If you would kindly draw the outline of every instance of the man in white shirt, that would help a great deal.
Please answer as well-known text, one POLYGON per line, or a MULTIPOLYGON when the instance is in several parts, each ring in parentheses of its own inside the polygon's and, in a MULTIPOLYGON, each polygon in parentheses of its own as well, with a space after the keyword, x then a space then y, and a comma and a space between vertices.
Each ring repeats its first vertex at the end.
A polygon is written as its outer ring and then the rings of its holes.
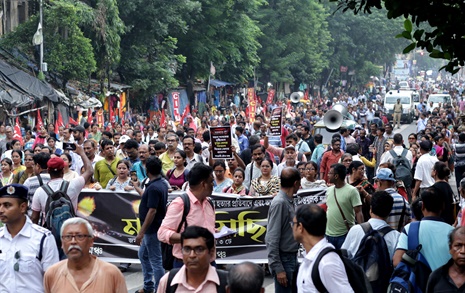
MULTIPOLYGON (((407 151, 406 156, 407 159, 410 164, 410 168, 412 168, 411 161, 412 163, 412 158, 413 156, 410 150, 408 150, 403 147, 403 143, 404 143, 402 134, 398 133, 396 133, 393 138, 393 142, 394 146, 392 150, 398 155, 402 155, 403 151, 405 150, 407 151)), ((380 160, 380 165, 387 162, 393 163, 394 158, 390 152, 385 152, 382 156, 380 160)))
POLYGON ((299 293, 303 293, 318 292, 312 280, 312 269, 318 269, 322 283, 328 292, 340 292, 349 293, 354 292, 350 286, 344 265, 338 254, 334 252, 330 252, 324 255, 318 265, 318 268, 314 268, 315 261, 321 252, 326 248, 334 248, 334 246, 327 241, 325 237, 326 225, 327 221, 326 212, 319 206, 315 204, 306 204, 298 207, 292 222, 290 223, 292 227, 295 240, 303 245, 306 251, 306 255, 299 268, 297 279, 297 288, 299 293))
MULTIPOLYGON (((75 212, 77 211, 78 197, 86 182, 93 174, 92 164, 87 156, 86 156, 82 147, 76 144, 76 153, 81 157, 84 164, 85 171, 78 177, 69 182, 69 186, 66 192, 72 202, 75 212)), ((47 164, 51 180, 47 183, 52 190, 53 191, 57 191, 62 186, 64 171, 64 161, 59 157, 54 157, 49 160, 47 164)), ((44 190, 42 186, 35 191, 33 198, 31 208, 33 212, 31 218, 32 222, 37 224, 39 221, 41 213, 45 213, 46 204, 48 197, 47 193, 44 190)))
POLYGON ((428 188, 432 186, 435 182, 434 178, 431 176, 431 172, 435 163, 438 161, 437 157, 430 154, 432 147, 432 142, 425 140, 420 143, 420 150, 421 156, 418 160, 417 165, 415 171, 414 178, 416 182, 412 195, 412 200, 413 200, 422 193, 421 192, 428 188))
MULTIPOLYGON (((390 259, 393 257, 400 232, 390 228, 386 220, 390 214, 393 206, 394 200, 392 196, 387 191, 378 191, 373 194, 370 205, 370 214, 371 218, 367 222, 372 230, 380 230, 389 227, 388 231, 384 236, 390 259)), ((362 240, 366 234, 361 224, 358 224, 351 228, 341 248, 347 251, 349 258, 353 258, 359 249, 362 240)))

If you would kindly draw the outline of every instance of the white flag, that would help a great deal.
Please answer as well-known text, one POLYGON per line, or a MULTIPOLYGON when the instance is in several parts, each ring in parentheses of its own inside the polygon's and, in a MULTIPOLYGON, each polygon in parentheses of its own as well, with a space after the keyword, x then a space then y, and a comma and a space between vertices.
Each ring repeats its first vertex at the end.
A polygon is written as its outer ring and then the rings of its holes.
POLYGON ((42 27, 40 23, 39 22, 37 30, 33 37, 32 43, 34 44, 32 45, 41 45, 43 41, 42 27))
POLYGON ((216 71, 216 70, 212 62, 211 63, 210 69, 210 73, 213 77, 215 75, 216 71))

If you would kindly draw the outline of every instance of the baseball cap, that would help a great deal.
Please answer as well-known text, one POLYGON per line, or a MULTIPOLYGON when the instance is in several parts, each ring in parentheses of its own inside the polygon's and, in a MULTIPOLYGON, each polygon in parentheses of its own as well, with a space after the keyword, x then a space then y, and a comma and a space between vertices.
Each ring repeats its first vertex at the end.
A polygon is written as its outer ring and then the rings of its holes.
POLYGON ((381 168, 378 172, 378 173, 374 179, 390 181, 396 181, 394 174, 393 174, 391 169, 387 168, 381 168))
POLYGON ((120 144, 125 143, 130 139, 130 137, 126 135, 124 135, 120 137, 119 142, 120 144))
POLYGON ((47 162, 47 166, 49 170, 57 171, 60 170, 64 169, 64 164, 65 166, 64 160, 59 157, 53 157, 47 162))

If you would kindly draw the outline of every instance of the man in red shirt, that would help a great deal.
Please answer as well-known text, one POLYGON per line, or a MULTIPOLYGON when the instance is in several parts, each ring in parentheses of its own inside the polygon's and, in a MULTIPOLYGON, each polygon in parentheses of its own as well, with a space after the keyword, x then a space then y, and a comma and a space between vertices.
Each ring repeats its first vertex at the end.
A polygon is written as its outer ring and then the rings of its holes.
POLYGON ((320 166, 320 179, 322 179, 328 182, 328 173, 330 169, 331 165, 338 163, 341 158, 343 154, 343 151, 339 148, 341 148, 341 140, 338 138, 333 138, 331 142, 332 149, 331 150, 324 153, 322 159, 320 166))

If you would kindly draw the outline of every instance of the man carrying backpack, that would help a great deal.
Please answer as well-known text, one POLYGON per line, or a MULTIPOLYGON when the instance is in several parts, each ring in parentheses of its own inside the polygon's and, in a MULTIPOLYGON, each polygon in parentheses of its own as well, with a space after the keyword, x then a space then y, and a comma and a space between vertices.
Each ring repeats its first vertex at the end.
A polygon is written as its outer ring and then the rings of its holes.
POLYGON ((306 251, 306 255, 299 268, 297 279, 297 288, 299 293, 308 292, 317 292, 317 288, 313 281, 312 274, 313 270, 318 269, 322 285, 326 288, 327 292, 340 292, 349 293, 354 291, 349 283, 346 270, 340 256, 334 252, 329 252, 323 256, 319 262, 318 267, 314 268, 315 261, 325 248, 334 248, 334 246, 327 241, 325 237, 327 218, 326 213, 322 208, 315 204, 306 204, 298 207, 291 224, 295 240, 303 245, 306 251))
POLYGON ((396 179, 401 180, 404 182, 405 187, 409 190, 411 186, 412 180, 412 176, 411 172, 412 168, 412 158, 413 156, 410 150, 405 149, 403 146, 404 141, 401 133, 395 133, 393 140, 393 148, 389 151, 384 153, 381 158, 378 166, 384 163, 391 162, 396 168, 396 179))
POLYGON ((377 191, 372 196, 370 214, 371 218, 365 223, 354 226, 349 232, 341 248, 346 250, 349 257, 363 268, 372 285, 373 292, 386 292, 389 282, 390 275, 389 272, 392 272, 392 265, 391 260, 393 256, 400 233, 389 226, 386 221, 391 211, 394 201, 390 194, 385 191, 377 191), (375 270, 372 269, 375 265, 375 270))
POLYGON ((60 253, 60 260, 64 257, 63 251, 61 250, 60 231, 62 223, 69 218, 75 216, 77 209, 78 197, 86 182, 93 174, 92 164, 86 155, 82 147, 76 144, 76 149, 75 153, 79 155, 83 162, 85 170, 80 176, 68 182, 63 179, 65 162, 59 157, 51 158, 47 163, 48 170, 51 180, 47 183, 36 190, 33 197, 31 207, 33 212, 31 218, 32 222, 38 224, 41 214, 45 216, 45 225, 54 234, 60 253), (54 218, 54 214, 60 214, 62 218, 54 218), (51 205, 55 208, 48 209, 51 205))

